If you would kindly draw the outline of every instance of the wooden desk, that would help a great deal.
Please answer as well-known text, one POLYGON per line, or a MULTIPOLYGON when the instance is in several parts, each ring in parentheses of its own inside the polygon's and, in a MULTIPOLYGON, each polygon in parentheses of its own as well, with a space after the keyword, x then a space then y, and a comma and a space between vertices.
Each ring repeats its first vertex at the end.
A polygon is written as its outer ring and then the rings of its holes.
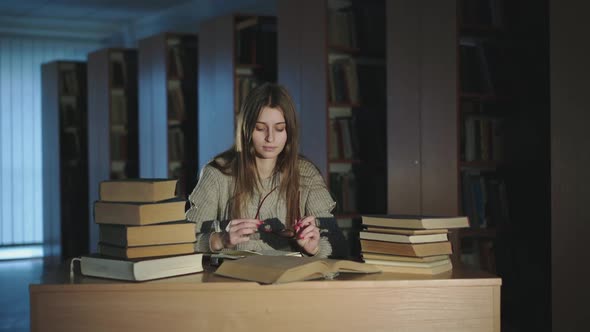
POLYGON ((214 275, 210 272, 140 283, 127 283, 77 276, 72 281, 62 268, 60 272, 46 275, 43 284, 30 285, 31 331, 233 331, 481 331, 500 331, 500 293, 501 279, 481 272, 455 271, 451 274, 428 277, 387 273, 368 275, 341 275, 335 280, 301 282, 279 285, 261 285, 251 282, 242 282, 214 275))

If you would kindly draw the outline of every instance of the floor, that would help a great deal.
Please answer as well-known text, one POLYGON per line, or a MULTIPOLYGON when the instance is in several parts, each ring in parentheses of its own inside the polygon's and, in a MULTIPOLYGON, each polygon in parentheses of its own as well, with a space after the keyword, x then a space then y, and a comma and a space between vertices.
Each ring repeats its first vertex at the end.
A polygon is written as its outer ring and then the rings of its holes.
POLYGON ((28 259, 4 261, 0 261, 0 332, 10 331, 19 332, 30 331, 29 306, 29 297, 28 288, 30 283, 40 283, 43 270, 43 260, 39 258, 35 259, 28 259))

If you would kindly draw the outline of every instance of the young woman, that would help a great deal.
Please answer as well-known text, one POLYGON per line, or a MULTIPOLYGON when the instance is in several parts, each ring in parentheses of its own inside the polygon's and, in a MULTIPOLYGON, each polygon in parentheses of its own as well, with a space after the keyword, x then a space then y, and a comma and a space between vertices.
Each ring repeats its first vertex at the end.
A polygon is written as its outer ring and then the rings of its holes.
POLYGON ((298 140, 299 136, 297 118, 293 102, 287 91, 279 85, 266 83, 251 91, 245 100, 238 115, 234 145, 217 156, 202 169, 198 183, 189 197, 190 207, 186 214, 188 220, 196 221, 197 237, 196 250, 200 252, 218 251, 226 249, 262 251, 271 249, 297 251, 309 256, 327 257, 342 252, 343 237, 331 213, 335 204, 317 167, 298 154, 298 140), (322 218, 322 230, 318 218, 322 218))

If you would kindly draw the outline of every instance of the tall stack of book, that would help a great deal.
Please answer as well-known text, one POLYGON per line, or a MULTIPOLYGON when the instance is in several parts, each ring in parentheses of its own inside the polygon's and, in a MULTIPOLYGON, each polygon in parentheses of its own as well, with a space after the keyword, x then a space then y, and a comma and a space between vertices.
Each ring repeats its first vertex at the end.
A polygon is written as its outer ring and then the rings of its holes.
POLYGON ((362 223, 364 230, 360 232, 360 238, 362 255, 365 262, 377 265, 385 271, 402 273, 423 274, 437 274, 452 270, 450 256, 452 249, 448 236, 449 229, 456 228, 469 227, 467 217, 426 217, 391 215, 374 215, 372 216, 362 216, 362 223))
POLYGON ((128 179, 104 181, 100 183, 99 201, 94 202, 94 220, 99 226, 98 254, 81 258, 82 273, 86 275, 129 280, 146 280, 202 271, 202 254, 195 254, 194 245, 196 238, 194 223, 185 220, 185 201, 174 196, 177 180, 161 179, 128 179), (140 276, 127 273, 138 267, 148 266, 140 276))

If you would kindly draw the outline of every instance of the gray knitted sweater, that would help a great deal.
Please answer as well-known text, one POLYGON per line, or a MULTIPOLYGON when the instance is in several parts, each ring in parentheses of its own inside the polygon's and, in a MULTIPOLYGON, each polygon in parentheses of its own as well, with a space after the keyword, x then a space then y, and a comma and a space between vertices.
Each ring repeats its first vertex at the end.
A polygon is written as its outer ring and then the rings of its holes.
MULTIPOLYGON (((198 183, 189 197, 190 207, 186 214, 188 220, 196 222, 197 240, 195 249, 199 252, 211 252, 209 241, 211 233, 221 230, 218 222, 229 219, 229 200, 233 192, 234 184, 234 178, 223 173, 210 165, 206 165, 201 171, 198 183)), ((306 160, 299 160, 300 178, 300 202, 301 216, 308 216, 312 215, 319 218, 333 217, 331 212, 336 204, 329 193, 322 177, 315 166, 306 160)), ((286 203, 284 198, 279 194, 279 190, 275 190, 265 199, 260 211, 260 219, 278 218, 284 225, 286 217, 286 203)), ((271 243, 268 237, 261 237, 260 233, 251 234, 249 241, 237 245, 236 250, 252 250, 256 251, 273 249, 294 251, 294 247, 283 242, 271 243)), ((262 181, 262 188, 256 192, 248 204, 242 218, 254 218, 260 200, 278 184, 279 179, 271 177, 262 181)), ((332 248, 322 230, 319 248, 318 257, 328 257, 332 252, 332 248)))

